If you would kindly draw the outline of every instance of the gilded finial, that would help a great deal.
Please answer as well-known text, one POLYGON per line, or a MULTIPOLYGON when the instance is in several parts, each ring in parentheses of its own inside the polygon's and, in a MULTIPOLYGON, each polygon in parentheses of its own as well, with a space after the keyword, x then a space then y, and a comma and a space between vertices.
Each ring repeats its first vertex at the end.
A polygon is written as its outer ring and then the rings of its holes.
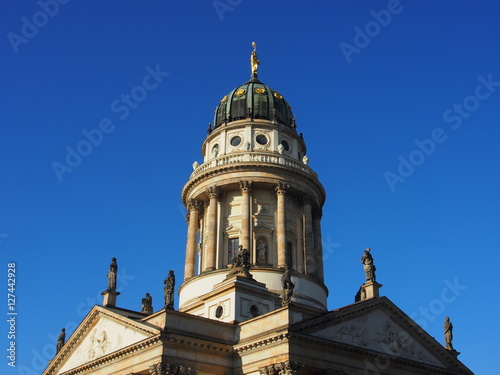
POLYGON ((253 50, 251 56, 251 64, 252 78, 253 78, 257 79, 258 75, 258 66, 260 65, 260 61, 258 59, 256 51, 256 43, 254 42, 252 42, 253 50))

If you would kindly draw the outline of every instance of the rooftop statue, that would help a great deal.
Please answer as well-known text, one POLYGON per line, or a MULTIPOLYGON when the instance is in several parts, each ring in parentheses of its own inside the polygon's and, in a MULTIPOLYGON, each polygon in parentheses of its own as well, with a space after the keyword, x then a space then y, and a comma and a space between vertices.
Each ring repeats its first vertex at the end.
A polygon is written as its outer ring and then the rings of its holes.
POLYGON ((65 328, 62 328, 62 331, 58 337, 56 347, 56 354, 61 350, 65 343, 65 328))
POLYGON ((376 281, 376 277, 375 274, 376 268, 374 264, 373 263, 373 258, 370 252, 371 248, 366 248, 363 255, 361 259, 361 263, 362 263, 364 268, 366 280, 367 282, 372 281, 376 281))
POLYGON ((151 314, 153 311, 152 302, 152 298, 149 293, 146 293, 146 294, 145 298, 142 298, 141 312, 151 314))
POLYGON ((113 257, 110 266, 107 276, 108 278, 108 291, 116 291, 117 281, 117 271, 118 267, 117 265, 116 258, 113 257))
POLYGON ((252 77, 257 79, 258 73, 258 66, 260 65, 260 61, 258 59, 256 51, 256 43, 254 42, 252 42, 253 50, 251 56, 251 65, 252 77))
POLYGON ((452 335, 453 326, 451 322, 449 317, 445 317, 444 328, 445 348, 449 350, 453 350, 452 339, 453 341, 453 333, 452 335))
POLYGON ((174 309, 174 297, 175 277, 174 272, 175 271, 171 270, 168 272, 168 276, 164 281, 165 286, 164 288, 164 292, 165 308, 168 309, 174 309))

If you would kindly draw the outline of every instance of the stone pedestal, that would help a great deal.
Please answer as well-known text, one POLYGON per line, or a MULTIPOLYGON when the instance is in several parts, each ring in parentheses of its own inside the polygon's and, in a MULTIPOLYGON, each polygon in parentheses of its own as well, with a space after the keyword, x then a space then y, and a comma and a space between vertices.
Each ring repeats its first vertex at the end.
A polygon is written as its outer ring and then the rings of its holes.
POLYGON ((249 267, 241 266, 234 266, 234 268, 233 266, 228 274, 227 273, 226 279, 228 279, 234 276, 245 277, 251 279, 253 279, 253 275, 249 273, 249 267))
POLYGON ((449 353, 453 355, 455 358, 459 357, 457 356, 461 354, 461 353, 453 349, 447 349, 449 353))
POLYGON ((120 292, 108 290, 106 290, 100 294, 103 295, 103 304, 101 304, 105 307, 116 307, 116 299, 120 292))
POLYGON ((372 298, 379 297, 379 290, 383 285, 378 283, 375 281, 366 281, 362 286, 363 291, 364 289, 364 298, 361 299, 368 299, 372 298))

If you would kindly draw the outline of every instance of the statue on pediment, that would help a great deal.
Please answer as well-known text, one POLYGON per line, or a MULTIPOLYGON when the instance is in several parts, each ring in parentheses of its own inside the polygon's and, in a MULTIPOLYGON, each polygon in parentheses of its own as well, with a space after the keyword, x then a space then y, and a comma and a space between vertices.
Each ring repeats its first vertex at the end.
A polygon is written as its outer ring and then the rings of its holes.
POLYGON ((59 336, 58 337, 56 347, 56 354, 61 350, 65 343, 65 328, 62 328, 62 330, 59 336))
POLYGON ((152 298, 150 294, 148 293, 147 292, 145 298, 142 298, 142 301, 141 312, 151 314, 153 311, 152 302, 152 298))
POLYGON ((116 258, 113 257, 110 266, 107 276, 108 278, 108 291, 116 291, 117 283, 117 272, 118 268, 116 258))
POLYGON ((168 276, 164 281, 164 294, 165 308, 168 309, 174 309, 174 297, 175 277, 174 272, 175 271, 171 270, 168 272, 168 276))
POLYGON ((444 328, 445 348, 449 350, 454 350, 453 347, 452 343, 453 337, 452 330, 453 332, 453 326, 451 322, 449 317, 445 317, 444 328))
POLYGON ((371 248, 366 248, 363 255, 361 259, 365 273, 365 277, 367 282, 374 281, 376 281, 376 277, 375 274, 376 268, 373 261, 373 258, 370 252, 371 248))

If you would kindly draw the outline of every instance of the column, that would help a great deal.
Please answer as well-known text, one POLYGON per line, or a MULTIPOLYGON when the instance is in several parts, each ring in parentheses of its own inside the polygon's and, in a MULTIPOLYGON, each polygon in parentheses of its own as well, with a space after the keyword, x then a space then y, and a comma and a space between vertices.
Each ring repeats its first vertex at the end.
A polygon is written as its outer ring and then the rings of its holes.
POLYGON ((324 280, 323 257, 322 245, 321 226, 321 211, 313 215, 314 246, 315 262, 315 270, 318 277, 323 283, 324 280))
POLYGON ((240 189, 242 193, 241 214, 241 234, 240 243, 245 249, 250 250, 250 201, 251 181, 240 181, 240 189))
POLYGON ((315 264, 313 242, 313 232, 312 217, 311 200, 309 196, 306 196, 303 201, 304 219, 304 241, 306 261, 306 274, 310 274, 315 273, 315 264))
POLYGON ((186 246, 186 256, 185 263, 184 280, 195 276, 196 259, 197 241, 198 228, 199 216, 200 202, 196 200, 191 200, 188 205, 189 214, 187 239, 186 246))
POLYGON ((286 190, 289 186, 285 184, 280 182, 276 188, 277 202, 277 220, 276 224, 277 236, 277 246, 278 264, 278 268, 286 268, 286 235, 285 198, 286 190))
POLYGON ((297 231, 296 250, 297 270, 298 272, 303 273, 305 272, 304 251, 303 230, 302 231, 303 222, 302 217, 297 217, 297 226, 298 230, 297 231))
POLYGON ((206 191, 209 197, 209 203, 207 215, 208 216, 207 235, 207 249, 205 249, 204 254, 205 264, 203 268, 204 271, 215 270, 216 252, 217 228, 217 206, 219 194, 219 189, 217 186, 213 186, 206 189, 206 191))

